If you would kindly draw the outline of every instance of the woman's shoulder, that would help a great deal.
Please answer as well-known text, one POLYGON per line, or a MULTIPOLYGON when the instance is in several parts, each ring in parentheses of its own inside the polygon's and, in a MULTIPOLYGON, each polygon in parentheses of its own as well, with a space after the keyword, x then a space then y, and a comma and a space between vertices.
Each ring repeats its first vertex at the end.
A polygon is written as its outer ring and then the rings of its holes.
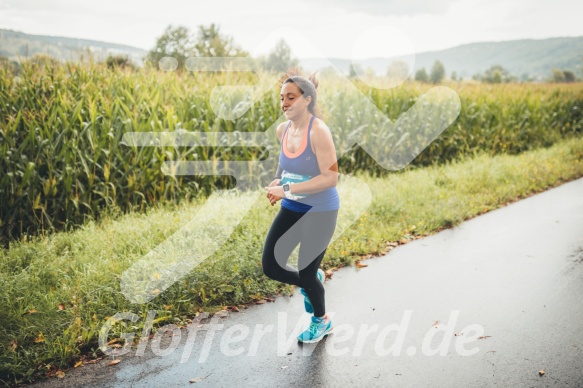
POLYGON ((311 131, 310 136, 310 140, 312 151, 317 154, 317 149, 322 147, 325 148, 329 148, 329 146, 333 144, 333 138, 330 130, 324 121, 316 117, 313 122, 311 131))
POLYGON ((322 119, 316 117, 313 122, 312 124, 312 128, 310 136, 310 140, 318 139, 319 138, 331 136, 331 132, 329 128, 326 124, 322 119))
POLYGON ((283 121, 285 122, 280 123, 277 128, 276 130, 276 134, 279 142, 281 143, 282 139, 285 129, 289 122, 287 121, 283 121))

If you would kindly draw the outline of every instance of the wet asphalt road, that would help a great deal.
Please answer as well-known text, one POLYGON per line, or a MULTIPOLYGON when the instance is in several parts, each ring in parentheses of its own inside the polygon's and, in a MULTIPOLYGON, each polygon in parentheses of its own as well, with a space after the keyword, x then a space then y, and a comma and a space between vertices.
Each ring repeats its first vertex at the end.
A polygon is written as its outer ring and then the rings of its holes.
POLYGON ((62 386, 171 387, 203 386, 222 387, 372 386, 499 387, 583 387, 583 179, 579 179, 465 222, 457 227, 398 247, 385 256, 364 261, 369 266, 363 269, 347 268, 339 270, 325 284, 328 311, 335 325, 334 333, 319 343, 301 346, 294 338, 308 325, 309 315, 303 311, 303 296, 297 290, 293 297, 281 296, 272 303, 257 305, 212 322, 193 325, 193 331, 184 329, 174 337, 166 336, 156 343, 158 354, 166 348, 172 350, 165 356, 153 355, 149 344, 144 357, 135 357, 135 350, 123 357, 120 364, 107 368, 106 361, 69 371, 64 379, 35 384, 42 387, 62 386), (194 385, 188 380, 207 376, 194 385), (181 340, 174 348, 169 342, 181 340))

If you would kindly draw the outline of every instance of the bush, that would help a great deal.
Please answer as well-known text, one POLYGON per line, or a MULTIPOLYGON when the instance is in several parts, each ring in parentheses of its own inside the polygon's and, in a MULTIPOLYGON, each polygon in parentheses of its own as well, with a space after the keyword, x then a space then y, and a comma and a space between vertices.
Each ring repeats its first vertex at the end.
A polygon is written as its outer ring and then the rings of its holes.
POLYGON ((132 69, 132 70, 136 68, 127 55, 119 55, 111 56, 111 55, 106 58, 105 62, 108 68, 112 69, 117 68, 124 68, 132 69))

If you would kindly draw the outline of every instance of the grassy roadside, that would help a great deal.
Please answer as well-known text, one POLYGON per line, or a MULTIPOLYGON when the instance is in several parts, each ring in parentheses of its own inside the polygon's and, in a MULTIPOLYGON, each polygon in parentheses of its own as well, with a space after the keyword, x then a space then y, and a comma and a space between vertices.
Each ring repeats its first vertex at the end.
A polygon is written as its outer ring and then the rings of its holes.
MULTIPOLYGON (((440 166, 423 168, 392 175, 383 179, 367 179, 368 183, 373 189, 374 199, 367 216, 361 219, 362 225, 352 230, 355 236, 367 236, 365 244, 354 244, 345 251, 362 255, 386 252, 386 242, 405 242, 409 239, 434 234, 440 230, 454 226, 466 220, 566 182, 583 176, 583 138, 562 141, 553 147, 539 149, 517 155, 507 155, 466 157, 453 163, 440 166)), ((346 258, 333 261, 338 264, 347 262, 346 258)))
MULTIPOLYGON (((260 261, 263 240, 279 205, 270 208, 266 200, 257 202, 222 248, 185 277, 147 304, 138 305, 128 302, 120 292, 120 278, 123 271, 193 218, 202 204, 201 200, 172 207, 159 206, 144 214, 110 215, 98 223, 90 223, 76 231, 14 244, 10 251, 0 250, 0 304, 0 382, 24 382, 66 368, 83 353, 97 353, 97 334, 105 320, 118 312, 133 312, 144 318, 148 310, 157 310, 158 324, 184 323, 198 311, 213 311, 227 305, 245 304, 279 292, 292 292, 292 287, 280 284, 263 276, 260 261)), ((327 268, 353 264, 363 256, 376 255, 391 249, 391 245, 436 232, 498 207, 573 179, 583 176, 583 138, 562 141, 549 148, 530 151, 517 156, 502 155, 494 156, 481 155, 440 166, 408 170, 392 174, 385 178, 371 178, 362 173, 355 176, 367 183, 373 196, 372 204, 358 220, 330 245, 323 266, 327 268)), ((130 329, 115 326, 112 332, 130 329)), ((130 330, 137 332, 142 328, 138 326, 130 330)))

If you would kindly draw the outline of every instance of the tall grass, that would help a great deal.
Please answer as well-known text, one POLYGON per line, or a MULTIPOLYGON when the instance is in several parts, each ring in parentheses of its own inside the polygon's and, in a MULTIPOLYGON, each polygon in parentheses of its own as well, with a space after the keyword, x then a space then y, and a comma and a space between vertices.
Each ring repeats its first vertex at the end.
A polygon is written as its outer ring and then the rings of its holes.
MULTIPOLYGON (((210 193, 214 188, 234 185, 231 178, 177 177, 164 176, 160 168, 164 161, 220 160, 225 154, 236 160, 259 159, 265 150, 254 147, 220 148, 206 147, 129 147, 119 143, 125 132, 174 131, 264 131, 279 119, 279 87, 275 87, 235 122, 218 119, 211 111, 209 95, 214 86, 230 83, 249 84, 255 80, 253 75, 239 74, 227 76, 223 73, 165 73, 151 70, 125 71, 91 63, 86 65, 36 61, 23 64, 19 77, 4 69, 0 69, 0 239, 4 242, 38 232, 67 229, 98 217, 107 208, 143 210, 160 201, 177 202, 210 193)), ((563 85, 499 85, 491 86, 452 84, 462 100, 462 113, 448 129, 412 162, 417 166, 439 164, 481 150, 491 154, 514 153, 552 144, 563 137, 581 134, 582 127, 583 88, 581 84, 563 85)), ((383 112, 395 121, 431 86, 412 82, 388 91, 376 90, 357 83, 356 88, 341 77, 322 79, 320 96, 341 157, 339 164, 343 173, 366 170, 378 175, 386 173, 360 148, 349 150, 348 132, 362 130, 363 141, 374 141, 366 137, 383 123, 383 112)), ((258 173, 268 182, 275 166, 270 165, 258 173)), ((269 150, 277 149, 275 134, 265 148, 269 150)), ((390 149, 391 144, 376 144, 377 150, 390 149)))

